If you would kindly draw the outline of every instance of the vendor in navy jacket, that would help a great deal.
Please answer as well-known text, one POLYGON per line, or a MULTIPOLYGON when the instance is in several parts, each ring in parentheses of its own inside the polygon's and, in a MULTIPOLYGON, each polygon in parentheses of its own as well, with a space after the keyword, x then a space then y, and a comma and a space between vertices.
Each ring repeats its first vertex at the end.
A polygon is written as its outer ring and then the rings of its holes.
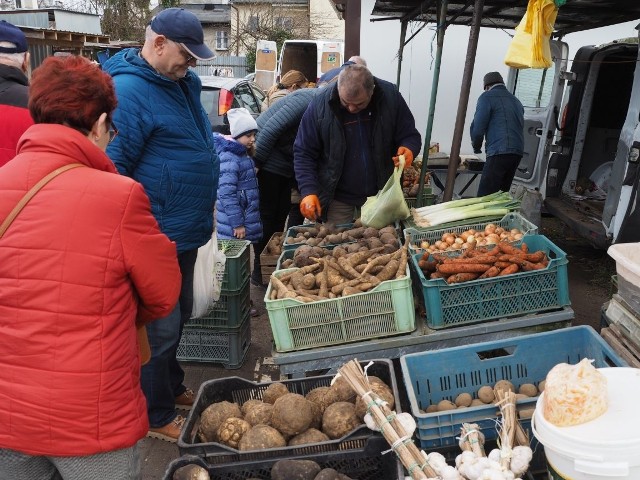
POLYGON ((405 167, 410 165, 421 146, 421 137, 415 126, 414 118, 401 94, 393 84, 374 77, 368 69, 361 65, 348 65, 341 71, 337 82, 319 91, 310 104, 303 116, 294 145, 294 165, 296 178, 302 198, 300 210, 304 217, 313 221, 320 219, 337 224, 352 222, 356 215, 356 210, 363 205, 367 197, 374 195, 382 188, 391 175, 400 155, 405 155, 405 167))

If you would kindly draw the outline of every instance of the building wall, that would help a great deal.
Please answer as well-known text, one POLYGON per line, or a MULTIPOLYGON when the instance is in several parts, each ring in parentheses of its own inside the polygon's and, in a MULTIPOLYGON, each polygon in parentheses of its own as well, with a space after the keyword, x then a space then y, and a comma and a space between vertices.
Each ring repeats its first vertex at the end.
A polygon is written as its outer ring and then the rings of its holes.
POLYGON ((310 18, 312 26, 311 29, 311 39, 327 39, 344 41, 345 36, 344 33, 345 26, 344 21, 339 16, 331 4, 331 0, 310 0, 310 18))

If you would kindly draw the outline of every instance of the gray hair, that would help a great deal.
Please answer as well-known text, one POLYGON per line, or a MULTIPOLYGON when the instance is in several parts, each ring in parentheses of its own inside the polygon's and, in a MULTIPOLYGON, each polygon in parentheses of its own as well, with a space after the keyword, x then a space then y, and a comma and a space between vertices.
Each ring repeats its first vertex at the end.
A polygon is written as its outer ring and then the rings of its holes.
MULTIPOLYGON (((18 67, 18 68, 22 66, 26 58, 27 52, 11 53, 6 53, 0 52, 0 63, 8 64, 14 66, 18 67)), ((0 41, 0 47, 11 48, 16 48, 16 44, 10 42, 4 41, 0 41)))
POLYGON ((351 56, 348 61, 352 62, 356 64, 362 65, 366 67, 367 65, 367 63, 365 59, 360 56, 351 56))
POLYGON ((345 66, 338 76, 338 89, 344 91, 347 96, 351 97, 356 96, 362 92, 363 90, 370 94, 374 91, 374 78, 372 74, 366 66, 357 64, 345 66))
POLYGON ((148 25, 145 30, 145 43, 148 42, 152 42, 160 35, 156 33, 156 32, 152 30, 150 25, 148 25))

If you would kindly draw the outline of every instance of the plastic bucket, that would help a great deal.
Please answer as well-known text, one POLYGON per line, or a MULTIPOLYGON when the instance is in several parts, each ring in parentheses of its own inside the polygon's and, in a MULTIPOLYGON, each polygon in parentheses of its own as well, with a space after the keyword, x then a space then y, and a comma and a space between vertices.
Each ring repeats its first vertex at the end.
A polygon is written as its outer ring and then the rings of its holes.
POLYGON ((607 411, 599 417, 587 423, 569 427, 556 427, 544 419, 542 405, 545 393, 540 394, 532 421, 532 430, 536 438, 544 447, 550 480, 640 480, 640 416, 637 409, 640 392, 640 369, 619 367, 598 369, 606 376, 608 384, 609 405, 607 411))

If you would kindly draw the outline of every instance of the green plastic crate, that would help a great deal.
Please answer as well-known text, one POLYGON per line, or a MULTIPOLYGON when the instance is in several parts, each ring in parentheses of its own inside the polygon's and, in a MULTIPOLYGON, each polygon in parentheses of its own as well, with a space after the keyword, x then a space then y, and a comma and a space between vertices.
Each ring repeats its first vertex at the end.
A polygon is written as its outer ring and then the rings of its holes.
POLYGON ((422 288, 428 327, 435 329, 440 329, 497 319, 557 309, 570 305, 566 253, 542 235, 532 235, 523 237, 523 242, 527 244, 531 253, 542 249, 550 259, 548 268, 504 276, 473 280, 457 284, 447 284, 444 279, 426 279, 418 265, 423 253, 411 254, 411 260, 416 278, 422 288))
POLYGON ((516 228, 523 232, 524 235, 532 235, 538 233, 538 227, 526 219, 518 213, 513 212, 506 215, 497 221, 484 221, 478 222, 474 220, 468 220, 474 222, 461 225, 451 226, 444 228, 439 228, 431 230, 427 230, 418 228, 405 228, 404 233, 405 239, 409 234, 411 237, 411 243, 409 247, 413 252, 424 251, 414 245, 424 240, 433 243, 441 238, 444 233, 450 232, 460 234, 470 229, 474 229, 480 231, 484 231, 485 226, 489 223, 493 223, 497 226, 509 230, 516 228))
MULTIPOLYGON (((383 282, 368 292, 331 299, 306 303, 293 299, 270 300, 272 284, 268 286, 264 299, 270 322, 277 352, 283 352, 321 347, 408 333, 415 329, 415 316, 410 274, 407 265, 406 276, 402 278, 383 282)), ((278 276, 293 269, 287 269, 273 272, 278 276)))
POLYGON ((250 315, 250 289, 248 276, 240 290, 235 292, 230 292, 222 291, 219 299, 213 308, 208 311, 207 314, 199 318, 193 318, 189 320, 188 325, 192 327, 211 328, 235 328, 240 326, 250 315))
POLYGON ((250 242, 243 240, 234 240, 218 239, 218 249, 224 252, 226 257, 224 277, 222 283, 222 292, 235 292, 241 289, 249 278, 250 270, 250 242))
POLYGON ((199 328, 185 325, 177 351, 176 358, 181 361, 213 363, 220 364, 227 369, 236 369, 242 366, 251 341, 250 319, 248 318, 240 327, 231 329, 221 329, 199 328))
POLYGON ((404 229, 412 228, 421 231, 427 231, 443 229, 450 229, 456 227, 468 225, 471 220, 477 223, 484 223, 484 224, 501 220, 502 216, 493 216, 481 217, 474 219, 457 221, 439 225, 434 227, 418 227, 413 219, 413 216, 410 217, 402 221, 401 224, 404 229))
MULTIPOLYGON (((432 189, 429 187, 425 187, 422 193, 422 206, 427 206, 436 204, 437 195, 432 193, 432 189)), ((417 206, 418 197, 405 197, 406 204, 409 208, 413 208, 417 206)))

